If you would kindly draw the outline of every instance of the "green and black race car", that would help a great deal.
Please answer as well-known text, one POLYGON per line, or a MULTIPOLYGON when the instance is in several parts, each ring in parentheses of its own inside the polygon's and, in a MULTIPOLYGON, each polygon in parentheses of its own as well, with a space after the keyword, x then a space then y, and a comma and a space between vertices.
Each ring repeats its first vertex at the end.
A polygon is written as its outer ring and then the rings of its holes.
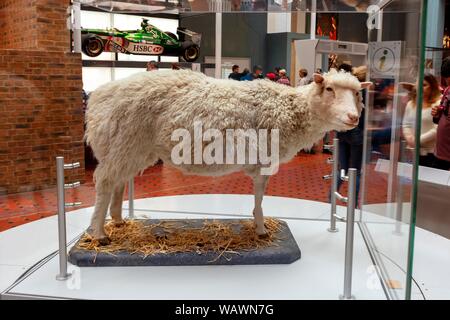
POLYGON ((149 21, 144 18, 140 30, 129 30, 123 31, 116 29, 107 30, 97 29, 82 29, 82 52, 89 56, 94 57, 99 55, 103 52, 118 52, 127 54, 154 55, 181 56, 186 62, 192 62, 199 58, 201 35, 192 31, 182 28, 177 29, 178 36, 169 32, 164 32, 147 22, 149 21))

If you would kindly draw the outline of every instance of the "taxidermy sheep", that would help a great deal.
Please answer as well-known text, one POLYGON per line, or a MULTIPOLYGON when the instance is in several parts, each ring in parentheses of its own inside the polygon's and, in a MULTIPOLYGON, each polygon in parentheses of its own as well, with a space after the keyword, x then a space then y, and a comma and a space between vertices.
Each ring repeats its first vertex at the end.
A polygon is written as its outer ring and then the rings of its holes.
MULTIPOLYGON (((176 167, 188 174, 217 176, 243 170, 253 179, 255 205, 253 211, 256 235, 264 236, 266 232, 263 219, 262 200, 271 173, 276 172, 278 163, 284 163, 293 158, 298 151, 309 148, 331 130, 346 131, 357 126, 362 107, 360 90, 371 83, 361 83, 352 74, 334 71, 322 75, 315 74, 312 84, 297 88, 282 85, 266 80, 243 82, 210 78, 201 73, 186 70, 168 71, 162 70, 138 74, 125 79, 111 82, 100 87, 91 94, 88 104, 85 137, 99 162, 94 175, 96 191, 95 209, 88 232, 101 244, 108 244, 109 240, 104 230, 105 217, 109 207, 112 220, 118 225, 122 224, 122 200, 126 182, 144 169, 155 164, 160 159, 167 165, 176 167), (259 159, 251 164, 237 161, 206 161, 195 147, 198 143, 189 139, 180 149, 180 137, 173 133, 185 133, 195 137, 210 129, 209 136, 204 136, 200 146, 208 148, 208 141, 226 136, 227 148, 224 153, 216 148, 210 155, 209 160, 229 156, 229 144, 236 147, 233 152, 239 149, 237 139, 230 139, 227 132, 242 131, 269 132, 269 138, 276 138, 276 144, 270 144, 267 151, 277 152, 276 163, 269 164, 259 159), (173 152, 191 145, 195 148, 182 156, 187 162, 174 161, 173 152), (269 173, 261 171, 271 166, 269 173)), ((256 149, 254 141, 246 145, 244 152, 251 154, 256 149)))

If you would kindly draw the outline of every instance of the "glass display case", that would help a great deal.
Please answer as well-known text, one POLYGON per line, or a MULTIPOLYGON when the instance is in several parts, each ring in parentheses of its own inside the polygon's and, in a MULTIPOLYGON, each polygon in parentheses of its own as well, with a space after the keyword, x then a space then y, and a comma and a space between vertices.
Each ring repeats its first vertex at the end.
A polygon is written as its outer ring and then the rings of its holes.
MULTIPOLYGON (((0 100, 7 103, 0 107, 0 116, 8 120, 0 128, 0 202, 2 230, 56 215, 56 156, 64 156, 67 163, 80 162, 80 167, 66 172, 66 182, 80 181, 79 188, 66 190, 66 202, 82 205, 66 208, 68 217, 83 212, 83 223, 73 221, 68 241, 73 241, 87 226, 86 215, 92 213, 95 199, 93 172, 97 163, 90 149, 84 142, 84 114, 91 92, 103 84, 146 71, 149 61, 155 61, 161 69, 185 68, 203 72, 212 77, 227 78, 236 63, 243 69, 259 65, 265 74, 275 72, 276 68, 285 69, 292 87, 299 85, 299 70, 307 67, 309 76, 320 69, 325 72, 344 63, 367 68, 366 80, 374 85, 364 92, 363 130, 361 144, 363 155, 361 169, 358 174, 359 196, 357 200, 353 284, 360 297, 398 299, 420 298, 419 288, 413 281, 414 236, 416 215, 423 88, 425 65, 426 0, 368 0, 358 1, 336 0, 167 0, 129 1, 73 0, 68 18, 53 25, 61 30, 45 30, 46 39, 35 40, 37 50, 26 43, 31 39, 17 40, 13 21, 8 21, 10 37, 0 49, 0 100), (202 34, 198 60, 186 62, 183 56, 126 54, 118 50, 91 57, 82 52, 79 34, 83 28, 118 31, 139 29, 143 20, 176 37, 180 27, 202 34), (414 118, 408 120, 408 129, 415 138, 406 141, 404 135, 407 103, 415 103, 414 118), (414 92, 406 90, 405 83, 415 85, 414 92)), ((308 256, 320 256, 321 273, 333 273, 316 283, 308 282, 308 290, 313 298, 330 298, 325 283, 342 282, 343 265, 332 272, 326 268, 344 253, 319 248, 334 248, 331 237, 336 236, 335 245, 343 250, 345 228, 341 225, 337 235, 326 232, 330 215, 330 183, 321 179, 332 170, 326 163, 328 154, 311 159, 299 150, 299 156, 280 167, 279 174, 272 177, 267 192, 265 216, 275 216, 300 225, 292 230, 307 235, 302 241, 318 245, 310 251, 306 250, 301 262, 308 266, 308 256)), ((177 170, 159 163, 134 179, 132 193, 125 191, 124 215, 130 211, 129 195, 134 198, 132 210, 135 216, 171 214, 177 217, 251 217, 253 189, 249 178, 240 173, 217 178, 184 176, 177 170)), ((329 141, 319 141, 313 150, 320 152, 329 141)), ((27 260, 22 266, 29 267, 42 257, 30 255, 35 261, 27 260)), ((338 213, 345 216, 345 204, 338 201, 338 213)), ((53 12, 65 12, 67 7, 54 7, 53 12)), ((9 8, 12 14, 19 8, 9 8)))

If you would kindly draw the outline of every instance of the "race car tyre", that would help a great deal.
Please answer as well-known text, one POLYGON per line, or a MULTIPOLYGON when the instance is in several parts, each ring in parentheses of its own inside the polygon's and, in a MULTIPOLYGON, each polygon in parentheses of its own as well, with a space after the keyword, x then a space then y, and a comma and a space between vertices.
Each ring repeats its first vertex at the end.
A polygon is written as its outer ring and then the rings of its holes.
POLYGON ((82 52, 91 57, 96 57, 102 53, 104 49, 104 45, 102 39, 99 38, 94 35, 88 35, 83 39, 82 44, 82 52))
POLYGON ((177 34, 176 36, 174 33, 168 32, 166 32, 164 33, 173 39, 176 40, 178 40, 177 34))
POLYGON ((200 53, 200 49, 198 45, 193 44, 184 48, 183 55, 183 59, 187 62, 193 62, 198 59, 200 53))

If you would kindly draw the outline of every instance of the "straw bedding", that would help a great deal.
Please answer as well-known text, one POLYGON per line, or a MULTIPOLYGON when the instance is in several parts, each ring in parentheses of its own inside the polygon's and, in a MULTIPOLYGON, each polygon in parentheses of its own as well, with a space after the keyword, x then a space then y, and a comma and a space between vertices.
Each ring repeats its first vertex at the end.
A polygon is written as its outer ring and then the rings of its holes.
POLYGON ((278 246, 277 242, 281 240, 277 236, 283 227, 278 219, 270 218, 265 218, 265 226, 267 230, 267 237, 258 237, 255 232, 253 220, 234 220, 228 222, 213 220, 205 220, 201 228, 189 224, 189 220, 165 220, 150 224, 145 224, 139 220, 133 220, 125 221, 125 225, 117 226, 110 221, 105 227, 106 231, 111 241, 110 245, 102 246, 87 233, 81 239, 77 245, 79 249, 92 250, 98 253, 106 253, 114 255, 117 251, 125 251, 131 254, 141 254, 145 257, 157 254, 167 254, 183 252, 195 252, 199 254, 210 252, 218 253, 213 262, 222 257, 230 261, 233 254, 239 254, 239 251, 251 251, 270 246, 278 246))

